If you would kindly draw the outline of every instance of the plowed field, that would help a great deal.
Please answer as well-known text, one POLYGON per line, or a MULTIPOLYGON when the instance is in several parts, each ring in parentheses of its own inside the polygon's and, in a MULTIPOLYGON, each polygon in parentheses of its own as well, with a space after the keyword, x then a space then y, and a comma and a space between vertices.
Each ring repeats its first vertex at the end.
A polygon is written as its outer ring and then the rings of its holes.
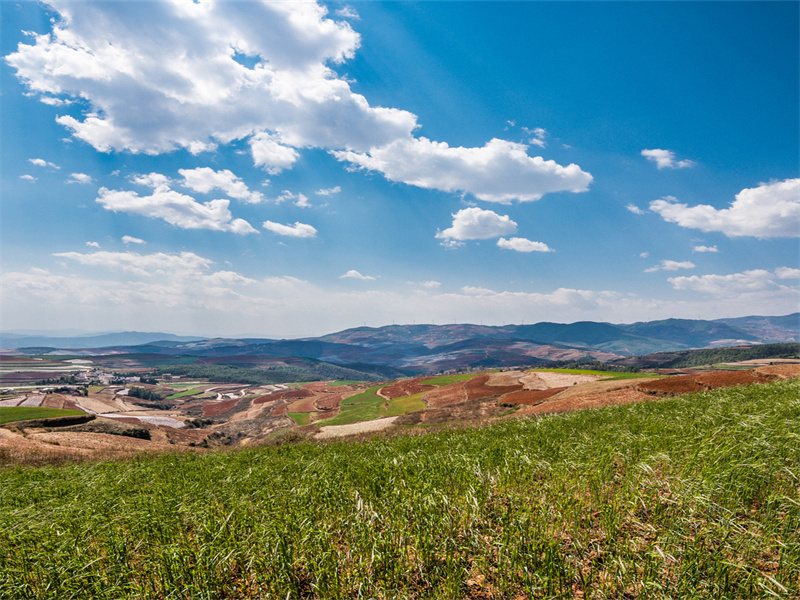
POLYGON ((404 396, 408 396, 423 392, 429 391, 436 388, 433 386, 423 384, 424 378, 415 378, 417 379, 402 380, 381 389, 381 395, 389 400, 404 396))
POLYGON ((656 395, 674 395, 712 389, 757 383, 765 383, 769 379, 767 375, 758 373, 752 369, 747 371, 724 371, 710 372, 692 375, 675 376, 639 384, 637 389, 646 393, 656 395))
POLYGON ((536 405, 566 389, 566 387, 541 390, 520 390, 509 393, 501 397, 500 401, 507 404, 532 405, 536 405))

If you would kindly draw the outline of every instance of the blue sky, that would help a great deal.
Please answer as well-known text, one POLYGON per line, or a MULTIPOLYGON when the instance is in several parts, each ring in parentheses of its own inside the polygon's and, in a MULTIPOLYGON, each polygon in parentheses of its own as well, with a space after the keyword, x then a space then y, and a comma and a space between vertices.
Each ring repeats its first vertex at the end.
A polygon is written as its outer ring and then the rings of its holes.
POLYGON ((630 322, 671 317, 707 318, 795 312, 800 298, 800 40, 800 2, 391 2, 315 3, 199 2, 6 2, 0 3, 2 14, 2 324, 2 330, 155 330, 205 335, 315 336, 353 326, 410 323, 630 322))

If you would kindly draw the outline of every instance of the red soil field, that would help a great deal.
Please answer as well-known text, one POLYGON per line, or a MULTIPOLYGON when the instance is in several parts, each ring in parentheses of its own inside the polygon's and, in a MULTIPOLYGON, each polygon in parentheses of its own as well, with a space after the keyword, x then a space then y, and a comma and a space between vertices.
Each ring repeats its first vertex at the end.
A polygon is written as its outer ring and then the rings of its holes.
POLYGON ((260 404, 274 400, 285 399, 300 399, 313 396, 313 392, 307 389, 297 389, 293 390, 283 391, 264 395, 254 399, 253 404, 260 404))
POLYGON ((334 394, 332 393, 319 395, 314 398, 314 402, 319 410, 327 410, 339 408, 341 403, 344 398, 353 394, 352 392, 334 394))
POLYGON ((207 416, 217 416, 233 408, 240 400, 240 397, 223 401, 205 404, 203 406, 203 413, 207 416))
POLYGON ((757 383, 764 383, 771 378, 751 370, 747 371, 720 371, 669 377, 662 379, 643 383, 637 386, 636 389, 654 395, 673 395, 727 387, 757 383))
POLYGON ((301 399, 291 402, 288 406, 288 411, 295 413, 306 413, 315 412, 317 409, 315 405, 315 397, 311 396, 311 397, 301 399))
POLYGON ((539 404, 545 400, 566 389, 565 387, 542 390, 521 390, 512 392, 505 395, 500 398, 500 402, 509 404, 532 405, 539 404))
POLYGON ((470 379, 464 383, 464 387, 468 400, 479 399, 510 393, 515 391, 519 391, 523 389, 523 385, 519 384, 507 386, 493 386, 486 385, 490 377, 488 374, 470 379))
POLYGON ((467 398, 463 382, 459 382, 444 386, 423 394, 422 399, 426 402, 429 409, 434 409, 466 402, 467 398))
POLYGON ((421 383, 425 379, 415 378, 416 379, 403 380, 388 386, 384 387, 380 390, 380 394, 385 398, 392 399, 424 392, 435 389, 435 386, 425 385, 421 383))
POLYGON ((647 400, 652 400, 652 396, 632 388, 621 389, 584 396, 572 397, 560 400, 546 401, 537 405, 523 408, 516 414, 551 414, 575 411, 575 410, 594 409, 607 406, 618 405, 647 400))
POLYGON ((288 404, 281 404, 274 407, 271 411, 270 416, 274 417, 287 416, 288 410, 288 404))

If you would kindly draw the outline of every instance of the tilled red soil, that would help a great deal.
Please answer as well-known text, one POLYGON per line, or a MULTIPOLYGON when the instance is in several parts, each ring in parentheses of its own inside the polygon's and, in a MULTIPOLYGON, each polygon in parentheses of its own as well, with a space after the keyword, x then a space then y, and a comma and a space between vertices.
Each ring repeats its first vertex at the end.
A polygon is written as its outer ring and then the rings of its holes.
POLYGON ((254 405, 280 399, 288 399, 293 400, 305 398, 313 396, 313 392, 307 389, 302 389, 302 388, 267 394, 259 397, 253 400, 254 405))
POLYGON ((637 390, 654 395, 674 395, 741 385, 747 385, 755 383, 765 383, 771 378, 751 370, 746 371, 722 371, 710 372, 688 375, 674 376, 643 383, 636 386, 637 390))
POLYGON ((536 405, 558 393, 566 389, 565 387, 542 390, 522 390, 516 391, 506 394, 499 399, 500 402, 508 404, 531 405, 536 405))
POLYGON ((217 416, 231 409, 239 402, 240 398, 225 400, 226 401, 208 403, 203 405, 203 413, 207 416, 217 416))
POLYGON ((464 387, 468 400, 486 398, 523 390, 523 385, 519 384, 507 386, 492 386, 486 385, 490 377, 489 375, 483 375, 470 379, 464 383, 464 387))
POLYGON ((381 395, 386 398, 391 399, 407 396, 435 389, 435 386, 425 385, 421 383, 425 379, 416 378, 408 380, 402 380, 396 383, 382 388, 381 395))

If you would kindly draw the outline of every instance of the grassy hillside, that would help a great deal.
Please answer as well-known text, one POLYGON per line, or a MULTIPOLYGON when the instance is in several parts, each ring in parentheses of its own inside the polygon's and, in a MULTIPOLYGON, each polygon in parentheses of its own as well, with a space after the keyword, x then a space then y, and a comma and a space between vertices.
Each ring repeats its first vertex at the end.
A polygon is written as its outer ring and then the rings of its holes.
POLYGON ((0 596, 4 598, 421 598, 795 598, 800 596, 800 401, 800 381, 786 381, 544 418, 506 422, 479 429, 455 429, 422 436, 402 436, 359 442, 338 442, 141 459, 121 464, 84 464, 59 469, 0 469, 0 596))
POLYGON ((4 407, 0 409, 0 424, 19 421, 35 419, 42 419, 58 417, 82 415, 87 414, 80 410, 62 409, 39 407, 4 407))

